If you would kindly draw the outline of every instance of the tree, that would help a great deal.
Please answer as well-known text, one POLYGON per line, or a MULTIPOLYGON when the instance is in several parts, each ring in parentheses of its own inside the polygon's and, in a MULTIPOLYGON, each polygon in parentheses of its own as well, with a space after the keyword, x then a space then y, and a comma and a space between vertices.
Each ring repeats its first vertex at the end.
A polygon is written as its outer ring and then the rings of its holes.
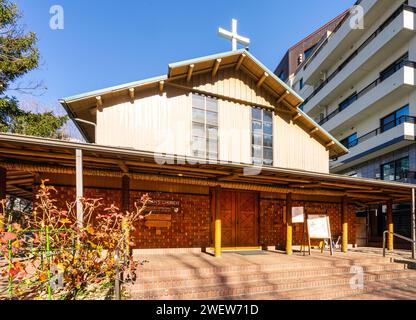
POLYGON ((19 24, 20 14, 16 5, 8 0, 0 0, 0 132, 4 132, 56 138, 60 138, 62 133, 58 130, 69 120, 66 116, 55 116, 52 112, 40 113, 35 113, 31 111, 26 111, 20 108, 18 100, 14 97, 7 96, 5 92, 14 90, 18 91, 24 89, 18 87, 12 88, 11 85, 19 78, 38 67, 39 61, 39 52, 36 46, 36 34, 33 32, 26 33, 19 24))

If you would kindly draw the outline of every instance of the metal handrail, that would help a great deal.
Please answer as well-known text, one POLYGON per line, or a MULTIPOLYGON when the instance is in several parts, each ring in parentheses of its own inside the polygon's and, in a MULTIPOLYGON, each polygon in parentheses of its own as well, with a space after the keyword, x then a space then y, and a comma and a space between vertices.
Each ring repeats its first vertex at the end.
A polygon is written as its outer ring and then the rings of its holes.
MULTIPOLYGON (((401 235, 388 231, 384 231, 383 234, 383 257, 386 257, 386 236, 387 234, 391 234, 396 237, 411 243, 414 247, 416 245, 416 241, 407 237, 401 235)), ((415 258, 415 254, 413 249, 412 251, 412 257, 413 261, 415 258)))

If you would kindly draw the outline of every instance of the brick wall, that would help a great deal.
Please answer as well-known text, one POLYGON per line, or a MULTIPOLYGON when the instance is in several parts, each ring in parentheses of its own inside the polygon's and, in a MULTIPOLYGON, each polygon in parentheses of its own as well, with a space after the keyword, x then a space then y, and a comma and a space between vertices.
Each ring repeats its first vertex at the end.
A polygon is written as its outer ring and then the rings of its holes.
MULTIPOLYGON (((172 223, 170 228, 150 228, 145 226, 143 221, 139 222, 132 236, 135 244, 134 248, 146 249, 167 248, 199 248, 210 247, 211 201, 209 195, 193 195, 149 192, 151 198, 159 200, 180 201, 180 211, 172 214, 172 223)), ((285 205, 285 200, 260 199, 260 220, 259 245, 266 246, 277 246, 284 249, 286 241, 286 229, 283 218, 283 212, 285 205)), ((341 204, 330 203, 307 202, 294 200, 292 206, 303 206, 308 214, 327 214, 330 218, 332 235, 341 235, 341 204)), ((121 191, 87 188, 84 191, 86 197, 94 199, 101 198, 103 206, 96 212, 100 212, 113 204, 121 208, 121 191)), ((66 201, 71 202, 75 201, 75 188, 67 187, 56 187, 57 191, 56 198, 58 208, 66 208, 66 201)), ((355 243, 355 213, 354 206, 348 205, 349 241, 350 245, 355 243)), ((294 224, 293 233, 293 245, 301 245, 303 233, 303 224, 294 224)), ((144 192, 130 191, 130 209, 141 197, 144 192)))
MULTIPOLYGON (((210 201, 210 197, 206 195, 191 195, 177 194, 155 193, 149 193, 151 198, 161 200, 180 201, 180 209, 178 213, 172 213, 172 224, 171 228, 165 228, 159 229, 160 234, 157 234, 157 228, 149 228, 145 226, 143 221, 138 225, 133 235, 137 244, 136 247, 141 249, 164 248, 198 248, 209 247, 210 243, 210 226, 211 220, 210 201)), ((143 194, 142 192, 131 192, 130 197, 130 203, 132 204, 140 199, 143 194)))
MULTIPOLYGON (((104 213, 104 210, 114 204, 117 207, 121 208, 121 191, 117 190, 109 190, 89 188, 84 188, 84 197, 87 199, 101 199, 102 206, 98 207, 95 213, 104 213)), ((54 187, 57 191, 56 195, 52 194, 52 197, 57 200, 56 204, 59 208, 66 209, 67 207, 66 202, 72 203, 76 201, 76 195, 75 188, 69 187, 54 187)))
MULTIPOLYGON (((260 206, 260 237, 259 241, 262 246, 277 246, 280 248, 284 248, 286 244, 286 227, 283 222, 284 217, 283 214, 286 204, 284 200, 277 200, 261 199, 260 206)), ((293 201, 293 207, 304 207, 307 214, 324 214, 330 216, 331 232, 333 236, 342 234, 341 217, 341 204, 333 203, 303 202, 304 201, 293 201)), ((353 205, 348 205, 348 212, 349 236, 349 244, 355 244, 355 209, 353 205)), ((299 245, 302 243, 303 231, 303 224, 293 224, 293 245, 299 245)))

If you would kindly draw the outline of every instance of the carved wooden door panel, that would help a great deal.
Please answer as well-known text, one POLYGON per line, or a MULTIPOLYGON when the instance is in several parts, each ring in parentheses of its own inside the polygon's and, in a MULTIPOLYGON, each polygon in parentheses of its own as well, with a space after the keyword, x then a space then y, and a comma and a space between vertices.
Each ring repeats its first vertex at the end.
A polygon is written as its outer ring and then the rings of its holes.
POLYGON ((222 247, 239 247, 258 246, 258 196, 256 193, 246 192, 227 191, 221 190, 219 195, 220 209, 222 224, 222 247))
POLYGON ((258 198, 256 193, 244 192, 239 192, 237 195, 237 200, 236 205, 237 213, 237 245, 241 247, 254 246, 258 246, 258 217, 257 208, 258 198))
POLYGON ((221 190, 219 196, 221 217, 222 231, 222 247, 234 247, 236 244, 236 232, 235 227, 236 223, 235 206, 235 193, 232 191, 225 191, 221 190))

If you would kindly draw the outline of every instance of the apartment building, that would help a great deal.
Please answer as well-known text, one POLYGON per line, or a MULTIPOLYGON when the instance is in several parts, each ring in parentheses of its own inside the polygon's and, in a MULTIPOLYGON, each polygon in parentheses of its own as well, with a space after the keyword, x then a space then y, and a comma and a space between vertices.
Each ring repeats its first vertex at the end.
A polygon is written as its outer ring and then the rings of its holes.
MULTIPOLYGON (((302 109, 349 149, 349 154, 330 160, 330 172, 352 176, 402 182, 416 182, 416 158, 415 130, 416 116, 416 82, 415 78, 416 58, 416 19, 416 0, 362 0, 357 2, 363 13, 363 28, 352 28, 353 23, 357 20, 359 10, 348 11, 334 30, 323 37, 304 61, 300 61, 294 74, 286 79, 287 83, 305 99, 302 109)), ((385 228, 384 205, 374 209, 373 215, 367 215, 370 236, 379 236, 385 228)), ((410 235, 409 207, 405 206, 395 206, 395 224, 398 232, 410 235)))

